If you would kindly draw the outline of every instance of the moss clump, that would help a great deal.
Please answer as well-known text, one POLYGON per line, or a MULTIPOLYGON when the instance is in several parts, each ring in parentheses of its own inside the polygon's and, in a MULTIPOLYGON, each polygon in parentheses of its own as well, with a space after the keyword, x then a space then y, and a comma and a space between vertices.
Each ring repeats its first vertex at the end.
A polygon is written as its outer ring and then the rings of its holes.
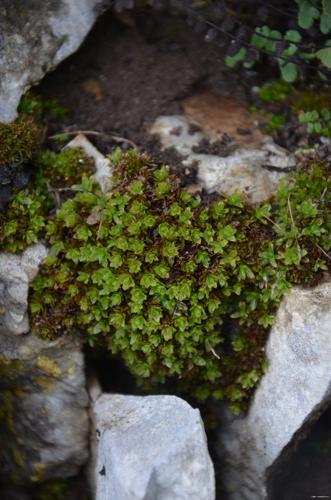
POLYGON ((293 101, 292 107, 293 111, 300 112, 308 112, 316 110, 317 112, 321 112, 324 108, 331 109, 331 101, 330 90, 328 87, 326 90, 317 92, 309 91, 302 91, 298 93, 296 97, 293 101))
POLYGON ((7 124, 0 123, 0 167, 6 165, 16 162, 22 162, 30 160, 40 145, 42 140, 42 132, 40 128, 31 118, 25 117, 21 117, 13 123, 7 124))
POLYGON ((47 181, 52 190, 67 188, 82 181, 82 179, 88 175, 92 175, 95 169, 93 161, 88 158, 82 151, 80 148, 65 148, 60 153, 51 151, 46 149, 40 152, 37 159, 37 163, 41 171, 43 176, 47 181))
POLYGON ((329 86, 319 89, 304 90, 296 89, 288 83, 276 81, 265 85, 259 89, 258 94, 262 104, 262 109, 268 121, 266 128, 267 133, 274 134, 281 133, 285 126, 294 134, 298 133, 297 129, 301 130, 301 135, 305 131, 308 138, 319 136, 331 137, 331 105, 330 90, 329 86), (300 124, 304 124, 303 128, 300 124))
POLYGON ((69 148, 57 153, 45 150, 40 152, 34 160, 34 170, 33 181, 24 189, 13 189, 12 199, 7 206, 5 212, 0 212, 0 250, 13 252, 23 251, 27 246, 35 243, 45 236, 47 219, 51 211, 64 199, 68 196, 68 192, 59 190, 69 187, 78 182, 92 171, 92 163, 80 149, 69 148))
POLYGON ((27 92, 22 98, 19 105, 18 112, 22 115, 28 116, 32 117, 35 121, 40 122, 44 117, 64 119, 67 117, 68 111, 65 107, 61 105, 57 99, 45 99, 39 96, 32 93, 33 92, 27 92))
POLYGON ((26 188, 26 189, 17 191, 14 195, 5 212, 0 212, 0 251, 16 252, 25 250, 26 247, 37 242, 43 236, 46 224, 46 219, 48 211, 52 203, 47 193, 39 189, 26 188))
POLYGON ((207 207, 178 186, 178 182, 165 167, 157 169, 146 156, 131 152, 121 158, 116 168, 113 192, 103 195, 92 179, 86 179, 77 189, 75 196, 64 202, 47 226, 47 234, 52 246, 46 265, 32 285, 31 302, 31 318, 34 331, 40 335, 51 338, 77 327, 86 333, 89 344, 105 343, 113 354, 120 354, 133 374, 140 379, 162 382, 170 378, 179 379, 183 388, 193 388, 198 397, 225 397, 235 410, 242 407, 263 371, 264 363, 263 349, 268 328, 273 323, 273 314, 291 284, 312 282, 330 267, 331 198, 329 166, 314 161, 280 188, 272 202, 250 208, 239 195, 228 196, 207 207))
POLYGON ((285 101, 289 96, 293 95, 293 87, 288 83, 281 81, 273 81, 275 82, 270 82, 259 89, 258 94, 262 101, 266 103, 281 103, 285 101))

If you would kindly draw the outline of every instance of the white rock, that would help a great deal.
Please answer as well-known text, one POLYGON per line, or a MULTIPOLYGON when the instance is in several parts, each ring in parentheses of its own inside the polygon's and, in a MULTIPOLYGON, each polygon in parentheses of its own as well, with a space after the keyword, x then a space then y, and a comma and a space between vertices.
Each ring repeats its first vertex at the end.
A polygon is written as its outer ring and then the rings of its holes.
POLYGON ((149 396, 145 397, 114 395, 103 395, 97 401, 94 408, 97 439, 96 488, 96 500, 211 500, 215 498, 214 471, 208 452, 205 434, 199 411, 190 407, 186 402, 174 396, 149 396))
POLYGON ((204 137, 202 133, 198 131, 191 133, 189 131, 190 125, 185 116, 177 115, 172 116, 162 116, 158 118, 150 129, 151 134, 159 136, 163 147, 163 149, 173 147, 182 155, 191 155, 193 147, 198 145, 201 140, 204 137))
POLYGON ((1 35, 0 58, 0 122, 8 122, 14 120, 17 115, 16 109, 23 93, 32 85, 38 82, 48 71, 52 69, 64 59, 77 50, 94 23, 98 14, 105 6, 107 2, 103 0, 59 0, 55 2, 51 0, 44 0, 40 2, 25 2, 18 8, 16 2, 6 1, 0 3, 0 31, 1 35))
POLYGON ((294 446, 301 436, 300 431, 304 429, 303 438, 306 434, 307 427, 317 419, 323 410, 331 401, 331 283, 329 282, 312 289, 304 289, 294 288, 280 306, 275 324, 271 331, 266 350, 269 366, 258 387, 246 417, 236 418, 227 414, 221 423, 220 448, 224 460, 223 477, 226 483, 230 500, 263 500, 267 498, 267 481, 273 465, 281 459, 283 451, 289 446, 294 446))
POLYGON ((96 169, 95 178, 99 184, 103 192, 109 191, 111 184, 112 169, 110 160, 100 153, 86 137, 84 134, 78 134, 75 138, 66 145, 67 148, 80 148, 84 151, 86 155, 93 159, 95 164, 96 169))
POLYGON ((257 145, 251 145, 251 147, 237 147, 231 155, 223 157, 210 154, 200 154, 194 153, 193 149, 204 138, 209 138, 201 132, 190 133, 190 124, 185 116, 176 115, 174 116, 163 116, 158 118, 150 129, 150 133, 158 136, 164 149, 172 147, 185 158, 183 163, 186 167, 196 163, 198 170, 198 179, 201 185, 209 192, 222 192, 228 194, 239 192, 245 194, 249 202, 256 203, 268 199, 276 189, 279 182, 286 174, 287 170, 295 166, 295 160, 287 151, 274 143, 271 138, 267 136, 257 145))
POLYGON ((47 255, 47 250, 45 246, 41 244, 36 244, 26 249, 21 255, 5 253, 0 253, 0 334, 4 332, 8 333, 21 334, 29 332, 29 324, 27 312, 28 304, 28 292, 29 284, 37 273, 40 265, 47 255))
POLYGON ((280 179, 284 177, 284 172, 270 171, 262 167, 263 162, 266 161, 267 154, 262 150, 241 150, 228 157, 220 157, 213 155, 190 155, 189 159, 184 162, 184 164, 189 164, 194 160, 198 162, 198 179, 200 183, 209 193, 214 192, 222 192, 230 195, 236 192, 244 193, 251 203, 258 203, 268 198, 276 189, 280 179))

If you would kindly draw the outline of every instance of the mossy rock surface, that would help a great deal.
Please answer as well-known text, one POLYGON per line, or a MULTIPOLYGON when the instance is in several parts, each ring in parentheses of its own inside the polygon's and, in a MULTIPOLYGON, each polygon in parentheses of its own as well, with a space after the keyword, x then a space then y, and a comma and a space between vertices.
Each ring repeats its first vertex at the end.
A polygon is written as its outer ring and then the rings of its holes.
POLYGON ((30 117, 21 117, 13 123, 7 124, 0 124, 0 168, 3 166, 30 160, 40 145, 42 138, 42 130, 30 117))
POLYGON ((88 441, 88 399, 85 388, 85 378, 83 356, 81 350, 81 341, 73 336, 59 339, 53 342, 45 341, 30 333, 22 336, 2 333, 0 361, 0 437, 2 444, 0 452, 1 469, 0 481, 9 478, 15 484, 27 485, 57 478, 62 479, 77 474, 87 459, 88 441), (6 478, 2 477, 6 470, 6 478))

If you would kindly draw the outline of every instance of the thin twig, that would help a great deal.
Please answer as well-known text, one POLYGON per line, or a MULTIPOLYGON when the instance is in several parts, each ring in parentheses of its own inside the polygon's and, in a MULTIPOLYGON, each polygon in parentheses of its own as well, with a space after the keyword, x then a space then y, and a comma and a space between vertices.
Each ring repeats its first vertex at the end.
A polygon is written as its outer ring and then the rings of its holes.
MULTIPOLYGON (((284 11, 284 10, 274 6, 273 4, 268 4, 268 8, 269 7, 275 11, 287 17, 289 17, 293 19, 297 20, 297 15, 284 11)), ((264 2, 260 2, 263 4, 264 6, 264 2)))
POLYGON ((331 260, 331 257, 330 256, 319 244, 315 243, 316 247, 330 260, 331 260))
POLYGON ((320 204, 323 200, 326 193, 328 189, 329 188, 325 187, 320 198, 319 202, 320 204))
MULTIPOLYGON (((255 46, 251 43, 239 38, 225 30, 200 14, 195 12, 194 9, 186 8, 187 12, 188 12, 198 20, 203 22, 207 25, 222 33, 226 36, 232 40, 241 42, 242 46, 253 48, 257 51, 261 53, 266 54, 278 60, 282 60, 286 62, 293 62, 293 58, 281 55, 277 55, 274 53, 265 49, 253 47, 255 46)), ((307 68, 310 68, 316 70, 316 66, 310 64, 303 60, 299 63, 307 68)), ((262 38, 269 38, 269 37, 256 33, 256 35, 262 38)), ((272 41, 276 42, 280 40, 272 39, 272 41)))
POLYGON ((94 195, 96 198, 101 199, 101 196, 93 192, 81 187, 73 187, 75 186, 68 188, 53 188, 49 189, 50 192, 54 192, 54 193, 70 191, 75 192, 82 192, 94 195))
POLYGON ((221 359, 221 357, 220 357, 209 343, 207 340, 207 345, 209 349, 210 349, 212 353, 217 359, 221 359))
POLYGON ((287 202, 289 211, 292 223, 292 225, 295 229, 296 227, 294 221, 292 210, 291 204, 290 202, 290 198, 288 195, 287 202))
POLYGON ((107 137, 118 143, 122 143, 124 142, 130 145, 134 148, 137 148, 137 146, 134 142, 129 139, 113 134, 109 134, 97 131, 91 130, 71 130, 69 131, 65 131, 61 133, 50 136, 49 135, 49 139, 55 139, 60 137, 64 135, 77 135, 81 134, 99 136, 107 137))
POLYGON ((264 218, 274 225, 275 225, 281 232, 282 230, 281 226, 280 226, 270 218, 268 216, 264 215, 263 216, 264 218))
POLYGON ((103 221, 104 211, 102 210, 101 212, 100 221, 97 233, 97 239, 98 241, 100 237, 100 233, 103 225, 103 221))
MULTIPOLYGON (((291 204, 290 202, 290 198, 288 195, 287 202, 289 211, 292 223, 292 226, 295 231, 297 229, 294 221, 291 204)), ((301 259, 302 254, 301 252, 301 248, 299 244, 297 236, 295 236, 296 241, 299 255, 301 259)))
POLYGON ((51 187, 50 183, 48 181, 46 184, 48 192, 49 192, 52 194, 55 204, 55 205, 57 209, 60 208, 61 203, 59 195, 57 190, 51 187))

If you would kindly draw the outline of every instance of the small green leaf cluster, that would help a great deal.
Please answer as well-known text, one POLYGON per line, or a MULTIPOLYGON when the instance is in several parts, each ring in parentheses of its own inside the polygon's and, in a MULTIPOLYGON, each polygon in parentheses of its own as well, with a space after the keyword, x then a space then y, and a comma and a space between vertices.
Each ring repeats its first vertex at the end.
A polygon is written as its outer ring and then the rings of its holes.
POLYGON ((60 104, 57 99, 46 99, 32 93, 32 92, 28 92, 22 96, 18 109, 19 114, 33 118, 36 122, 40 122, 45 116, 52 118, 64 119, 67 117, 68 111, 65 107, 60 104))
MULTIPOLYGON (((256 26, 256 15, 248 18, 249 27, 245 26, 243 20, 247 21, 247 13, 243 14, 240 3, 237 7, 238 13, 238 21, 242 27, 237 34, 232 27, 232 45, 226 58, 226 62, 230 68, 241 62, 245 68, 250 68, 267 55, 277 62, 282 78, 285 82, 293 82, 297 80, 301 70, 310 65, 310 69, 320 70, 320 75, 324 80, 326 71, 331 68, 331 0, 296 0, 297 7, 294 2, 290 7, 291 14, 289 15, 288 6, 285 2, 276 7, 272 4, 263 6, 264 11, 262 14, 265 24, 256 26), (250 37, 246 36, 248 32, 253 32, 250 37)), ((257 9, 258 19, 260 10, 253 2, 252 7, 257 9)), ((230 12, 232 2, 228 1, 226 5, 230 12)), ((224 32, 224 27, 232 23, 225 23, 220 27, 224 32)), ((228 17, 234 18, 232 13, 228 17)))
POLYGON ((23 190, 16 191, 11 201, 7 207, 5 213, 0 212, 0 247, 1 251, 6 251, 15 253, 19 251, 23 251, 27 246, 35 243, 43 236, 46 224, 47 213, 50 208, 50 200, 47 194, 42 190, 28 187, 23 190))
POLYGON ((258 89, 258 95, 262 101, 267 104, 272 103, 282 103, 288 99, 289 97, 293 95, 293 87, 289 84, 280 80, 278 81, 269 82, 258 89))
POLYGON ((262 104, 261 108, 268 119, 267 132, 272 134, 282 129, 286 123, 291 123, 298 128, 300 124, 305 125, 308 136, 318 136, 331 137, 331 107, 330 88, 327 86, 318 91, 296 90, 289 84, 279 81, 274 81, 262 86, 258 91, 258 96, 261 100, 262 104))
POLYGON ((69 148, 57 153, 47 150, 43 150, 33 159, 34 169, 33 181, 23 189, 15 189, 11 200, 7 206, 5 212, 0 212, 0 250, 11 252, 23 251, 28 246, 45 237, 46 225, 49 214, 55 207, 68 193, 67 191, 62 192, 61 189, 65 189, 80 181, 92 171, 92 162, 84 155, 80 149, 69 148))
POLYGON ((51 338, 76 328, 85 332, 89 343, 106 345, 114 355, 120 355, 137 379, 161 382, 174 378, 180 381, 181 387, 193 391, 200 398, 212 396, 229 400, 234 411, 242 407, 264 369, 264 342, 279 302, 292 284, 301 283, 311 284, 330 268, 331 228, 331 182, 328 165, 316 162, 302 170, 281 187, 272 201, 251 208, 238 193, 206 206, 179 186, 177 180, 166 167, 158 168, 145 156, 132 151, 118 159, 112 191, 103 195, 92 178, 85 178, 71 198, 67 199, 47 223, 46 232, 51 245, 51 251, 44 267, 33 283, 30 301, 33 331, 44 337, 51 338))
POLYGON ((307 129, 308 133, 313 134, 317 134, 322 135, 327 137, 331 137, 331 112, 328 108, 323 108, 320 112, 316 110, 310 111, 305 112, 299 115, 299 119, 300 123, 307 124, 307 129))
POLYGON ((277 56, 277 60, 282 77, 285 82, 293 82, 298 78, 299 72, 299 65, 292 59, 295 55, 307 60, 307 54, 300 51, 300 43, 302 40, 302 36, 299 31, 291 29, 282 34, 280 31, 272 29, 265 25, 264 26, 256 28, 255 33, 252 37, 251 41, 252 45, 260 51, 265 51, 269 54, 274 54, 277 56), (280 43, 284 43, 284 49, 279 52, 280 43))

